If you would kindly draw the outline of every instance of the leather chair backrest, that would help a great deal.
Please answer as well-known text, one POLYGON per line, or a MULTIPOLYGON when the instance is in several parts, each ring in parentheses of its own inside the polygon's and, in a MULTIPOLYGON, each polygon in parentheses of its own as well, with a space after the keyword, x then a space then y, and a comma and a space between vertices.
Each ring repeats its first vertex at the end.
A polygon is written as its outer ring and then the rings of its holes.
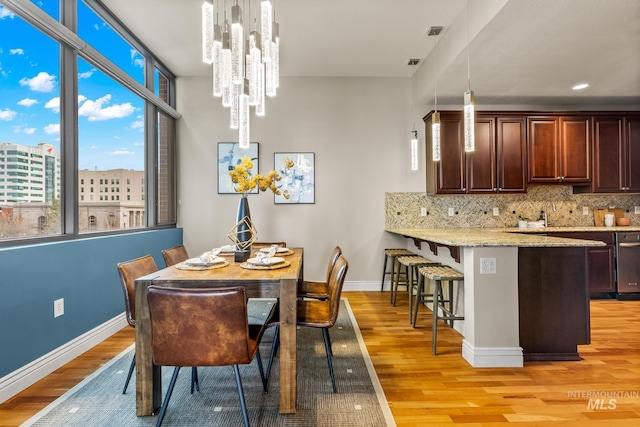
POLYGON ((348 262, 343 255, 339 255, 333 268, 327 285, 329 297, 328 301, 330 306, 330 323, 332 327, 335 323, 339 312, 339 308, 342 289, 348 268, 348 262))
POLYGON ((162 366, 219 366, 251 363, 256 350, 250 348, 246 296, 244 287, 216 288, 176 288, 168 286, 152 286, 148 288, 148 297, 152 334, 153 363, 162 366))
POLYGON ((117 265, 121 280, 121 283, 124 295, 127 322, 130 326, 135 327, 135 300, 134 283, 137 278, 150 274, 158 270, 156 263, 151 255, 147 255, 142 257, 121 263, 117 265))
POLYGON ((332 252, 329 261, 327 269, 326 279, 327 283, 329 282, 331 273, 336 262, 338 258, 342 253, 342 250, 340 246, 336 246, 332 252))
POLYGON ((168 249, 163 250, 162 253, 165 263, 167 267, 174 265, 187 260, 189 257, 188 253, 184 245, 180 245, 175 247, 168 249))

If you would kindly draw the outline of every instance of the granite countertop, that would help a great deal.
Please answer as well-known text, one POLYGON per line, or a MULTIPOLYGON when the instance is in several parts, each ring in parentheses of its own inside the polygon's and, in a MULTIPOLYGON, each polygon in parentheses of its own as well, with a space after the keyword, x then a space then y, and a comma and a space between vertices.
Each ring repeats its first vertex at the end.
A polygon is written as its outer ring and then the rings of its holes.
POLYGON ((640 227, 549 227, 541 229, 496 228, 492 229, 482 228, 452 228, 430 229, 405 228, 399 229, 384 229, 388 232, 448 246, 473 247, 496 247, 500 246, 523 247, 570 247, 605 246, 604 242, 593 240, 582 240, 544 236, 539 234, 547 232, 557 232, 584 231, 588 229, 592 231, 639 231, 640 227), (526 234, 518 232, 523 230, 526 234))
POLYGON ((640 226, 614 226, 610 227, 602 226, 590 226, 568 227, 558 227, 548 226, 550 227, 534 228, 524 228, 522 229, 517 227, 507 228, 492 228, 491 230, 514 233, 546 233, 569 232, 640 232, 640 226))

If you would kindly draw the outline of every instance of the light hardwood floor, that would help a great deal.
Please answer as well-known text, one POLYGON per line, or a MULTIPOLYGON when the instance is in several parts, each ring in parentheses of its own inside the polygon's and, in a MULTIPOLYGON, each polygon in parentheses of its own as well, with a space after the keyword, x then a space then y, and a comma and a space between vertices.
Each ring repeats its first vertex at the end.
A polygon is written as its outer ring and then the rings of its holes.
MULTIPOLYGON (((457 332, 442 324, 438 333, 438 356, 431 356, 431 331, 430 310, 420 310, 418 328, 414 329, 408 324, 407 295, 400 291, 396 308, 389 305, 389 292, 346 292, 342 295, 349 300, 396 421, 398 427, 443 426, 496 426, 514 422, 521 426, 640 426, 640 301, 598 300, 591 303, 592 344, 579 348, 583 360, 574 362, 543 362, 527 363, 524 368, 471 368, 460 355, 462 338, 457 332), (631 395, 613 397, 614 392, 631 395), (601 398, 600 406, 594 407, 597 398, 601 398)), ((131 344, 134 338, 132 328, 126 328, 0 406, 0 426, 18 426, 131 344)))

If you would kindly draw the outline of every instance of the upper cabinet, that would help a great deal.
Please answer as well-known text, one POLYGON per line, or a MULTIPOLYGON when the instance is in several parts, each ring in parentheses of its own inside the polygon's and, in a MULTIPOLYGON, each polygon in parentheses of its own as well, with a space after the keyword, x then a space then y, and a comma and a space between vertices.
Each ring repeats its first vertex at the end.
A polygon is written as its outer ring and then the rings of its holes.
POLYGON ((592 191, 598 193, 640 192, 640 117, 626 116, 595 116, 594 120, 593 169, 593 178, 592 191))
POLYGON ((521 193, 526 191, 526 132, 524 116, 506 116, 484 113, 477 114, 475 122, 475 151, 464 153, 463 112, 441 112, 441 161, 431 162, 431 121, 429 115, 425 120, 427 132, 427 162, 433 164, 433 169, 427 166, 427 191, 431 193, 444 194, 474 194, 521 193))
POLYGON ((591 167, 590 152, 591 140, 590 136, 591 120, 589 116, 529 116, 527 120, 528 124, 528 151, 529 183, 554 183, 585 184, 591 181, 591 167))

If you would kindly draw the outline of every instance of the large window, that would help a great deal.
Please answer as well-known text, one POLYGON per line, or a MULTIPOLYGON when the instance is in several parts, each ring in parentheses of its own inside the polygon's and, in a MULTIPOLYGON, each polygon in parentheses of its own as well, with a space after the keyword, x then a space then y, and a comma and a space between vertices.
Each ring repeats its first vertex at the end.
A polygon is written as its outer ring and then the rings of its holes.
POLYGON ((3 95, 0 99, 0 245, 4 246, 34 239, 63 237, 92 233, 122 232, 134 228, 176 225, 176 201, 174 169, 175 121, 179 116, 173 107, 174 77, 135 36, 131 33, 97 1, 23 0, 0 0, 0 83, 3 95), (72 35, 63 26, 78 30, 72 35))
POLYGON ((31 25, 4 7, 0 7, 0 84, 1 90, 0 107, 0 209, 0 240, 37 236, 61 234, 61 215, 60 124, 59 99, 60 95, 60 44, 31 25))

